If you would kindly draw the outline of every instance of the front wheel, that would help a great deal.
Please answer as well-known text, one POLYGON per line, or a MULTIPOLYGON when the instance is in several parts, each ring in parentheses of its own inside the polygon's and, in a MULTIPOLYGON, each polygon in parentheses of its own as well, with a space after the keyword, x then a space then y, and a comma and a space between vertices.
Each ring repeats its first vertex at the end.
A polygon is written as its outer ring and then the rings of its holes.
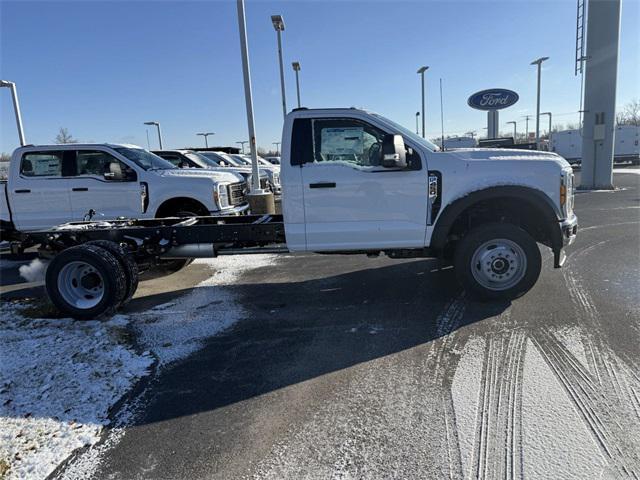
POLYGON ((511 299, 519 297, 531 289, 538 279, 541 269, 541 255, 535 240, 526 232, 517 226, 510 224, 492 223, 475 228, 462 239, 456 248, 454 262, 457 277, 462 286, 474 296, 486 299, 511 299))

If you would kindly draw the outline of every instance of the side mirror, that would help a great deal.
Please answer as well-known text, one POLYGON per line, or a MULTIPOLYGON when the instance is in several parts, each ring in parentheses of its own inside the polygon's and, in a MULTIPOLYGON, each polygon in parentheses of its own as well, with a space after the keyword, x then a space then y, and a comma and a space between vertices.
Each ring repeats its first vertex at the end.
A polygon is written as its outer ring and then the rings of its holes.
POLYGON ((386 168, 407 168, 406 155, 406 151, 404 141, 402 135, 387 134, 384 138, 382 144, 382 166, 386 168))

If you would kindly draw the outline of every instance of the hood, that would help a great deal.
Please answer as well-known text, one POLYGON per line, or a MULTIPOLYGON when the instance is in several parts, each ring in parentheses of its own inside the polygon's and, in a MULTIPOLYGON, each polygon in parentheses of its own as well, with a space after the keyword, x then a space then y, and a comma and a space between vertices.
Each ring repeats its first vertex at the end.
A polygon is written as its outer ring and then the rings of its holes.
POLYGON ((244 181, 244 178, 232 171, 224 171, 208 169, 187 168, 189 169, 173 169, 154 171, 154 173, 166 178, 174 177, 189 178, 209 178, 217 182, 225 182, 234 183, 244 181))
POLYGON ((447 152, 445 152, 467 161, 524 161, 546 161, 560 164, 563 166, 568 164, 565 159, 556 153, 544 151, 535 151, 515 149, 487 148, 469 148, 465 149, 457 149, 447 152))

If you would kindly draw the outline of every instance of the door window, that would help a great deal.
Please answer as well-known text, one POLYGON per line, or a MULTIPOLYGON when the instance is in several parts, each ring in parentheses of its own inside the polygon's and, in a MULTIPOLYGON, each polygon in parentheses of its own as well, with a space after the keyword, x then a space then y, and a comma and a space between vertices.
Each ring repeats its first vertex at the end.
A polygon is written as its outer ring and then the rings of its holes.
POLYGON ((315 162, 323 162, 342 163, 357 167, 381 167, 381 146, 386 133, 364 122, 353 119, 318 119, 312 121, 313 137, 313 157, 315 162))
POLYGON ((63 152, 30 152, 23 155, 20 168, 21 175, 31 177, 49 177, 54 176, 62 177, 63 152))
POLYGON ((133 169, 108 153, 103 151, 78 151, 76 157, 76 171, 78 176, 95 176, 100 177, 108 181, 136 181, 136 174, 133 169))

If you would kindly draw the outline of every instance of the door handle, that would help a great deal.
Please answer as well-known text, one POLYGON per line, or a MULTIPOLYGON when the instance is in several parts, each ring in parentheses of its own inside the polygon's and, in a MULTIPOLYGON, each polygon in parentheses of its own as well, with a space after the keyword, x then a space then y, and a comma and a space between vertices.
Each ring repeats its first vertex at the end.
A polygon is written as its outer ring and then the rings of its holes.
POLYGON ((311 188, 336 188, 336 183, 334 182, 320 182, 318 183, 310 183, 309 186, 311 188))
POLYGON ((29 189, 17 189, 19 190, 15 190, 14 193, 31 193, 31 190, 29 189))
POLYGON ((86 187, 76 187, 71 189, 73 190, 71 191, 77 192, 81 192, 88 191, 88 188, 86 187))

